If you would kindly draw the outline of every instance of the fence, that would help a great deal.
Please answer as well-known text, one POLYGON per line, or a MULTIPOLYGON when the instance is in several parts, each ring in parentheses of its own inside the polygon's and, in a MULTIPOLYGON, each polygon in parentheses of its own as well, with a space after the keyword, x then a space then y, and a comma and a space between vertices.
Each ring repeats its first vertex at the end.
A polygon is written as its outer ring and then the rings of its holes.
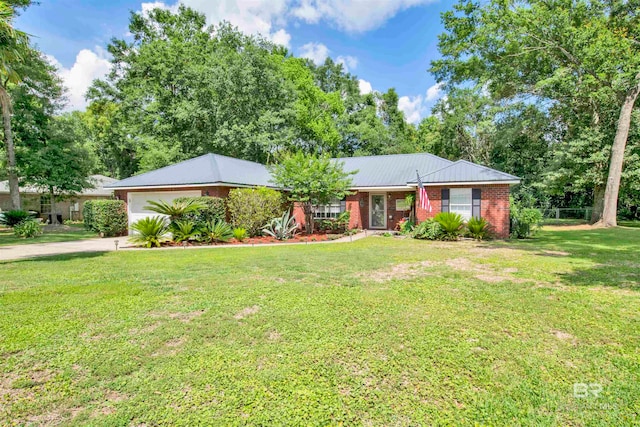
POLYGON ((582 222, 589 221, 593 210, 592 206, 585 208, 551 208, 542 210, 545 223, 549 223, 582 222))

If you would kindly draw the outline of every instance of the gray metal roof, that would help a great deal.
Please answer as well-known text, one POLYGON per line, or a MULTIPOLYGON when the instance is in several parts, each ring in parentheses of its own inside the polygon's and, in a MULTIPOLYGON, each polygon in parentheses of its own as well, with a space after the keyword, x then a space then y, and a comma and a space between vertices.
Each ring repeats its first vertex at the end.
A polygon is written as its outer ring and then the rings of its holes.
MULTIPOLYGON (((422 183, 432 183, 481 182, 519 182, 520 178, 510 174, 498 171, 494 169, 463 160, 459 160, 451 164, 442 168, 421 176, 422 183)), ((410 182, 415 183, 415 178, 410 182)))
POLYGON ((399 186, 406 186, 408 182, 417 180, 416 170, 422 175, 442 168, 451 164, 453 162, 428 153, 417 153, 413 154, 404 154, 340 158, 334 160, 344 162, 344 171, 358 171, 352 178, 354 187, 376 187, 399 186))
POLYGON ((257 163, 216 154, 207 154, 186 161, 128 178, 122 180, 108 186, 108 188, 115 188, 162 187, 211 184, 233 184, 243 186, 274 186, 269 182, 272 177, 264 165, 257 163))
MULTIPOLYGON (((107 188, 110 184, 117 182, 117 179, 112 178, 98 174, 89 176, 94 188, 88 188, 79 193, 78 196, 112 196, 113 191, 107 188)), ((20 193, 25 194, 43 194, 42 190, 35 187, 27 185, 28 186, 20 186, 20 193)), ((8 181, 2 181, 0 184, 0 194, 9 193, 9 188, 8 181)))

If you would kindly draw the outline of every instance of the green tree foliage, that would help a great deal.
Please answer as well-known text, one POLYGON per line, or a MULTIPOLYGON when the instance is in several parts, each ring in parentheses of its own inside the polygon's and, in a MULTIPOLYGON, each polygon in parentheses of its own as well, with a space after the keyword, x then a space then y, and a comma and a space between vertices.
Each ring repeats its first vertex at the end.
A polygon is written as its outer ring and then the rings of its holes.
MULTIPOLYGON (((462 0, 442 16, 446 31, 440 37, 439 48, 444 58, 433 62, 432 70, 440 81, 447 81, 451 84, 466 84, 470 82, 484 85, 494 98, 507 101, 526 96, 543 103, 554 115, 563 117, 563 125, 567 132, 563 141, 570 145, 574 140, 580 145, 586 128, 596 128, 586 137, 599 139, 599 143, 591 146, 599 147, 607 153, 609 158, 603 161, 608 166, 600 169, 601 179, 595 183, 596 205, 602 203, 602 217, 604 225, 615 225, 615 214, 622 167, 634 105, 640 91, 640 34, 636 2, 618 2, 559 0, 548 1, 532 0, 524 2, 494 0, 487 3, 478 3, 462 0), (600 193, 597 186, 606 188, 600 193)), ((597 152, 587 154, 587 162, 598 168, 597 152)))
POLYGON ((283 198, 282 193, 276 190, 263 187, 257 188, 240 188, 230 190, 227 202, 230 220, 232 225, 237 228, 243 228, 252 236, 256 236, 260 234, 264 226, 272 219, 277 216, 281 215, 283 208, 283 198))
POLYGON ((288 189, 289 200, 301 204, 305 215, 305 225, 307 233, 312 233, 314 229, 313 210, 314 206, 329 204, 332 200, 341 199, 348 195, 352 181, 351 176, 356 171, 344 172, 342 163, 331 159, 326 155, 319 156, 306 154, 301 151, 294 154, 283 156, 282 160, 271 168, 274 184, 282 188, 288 189))

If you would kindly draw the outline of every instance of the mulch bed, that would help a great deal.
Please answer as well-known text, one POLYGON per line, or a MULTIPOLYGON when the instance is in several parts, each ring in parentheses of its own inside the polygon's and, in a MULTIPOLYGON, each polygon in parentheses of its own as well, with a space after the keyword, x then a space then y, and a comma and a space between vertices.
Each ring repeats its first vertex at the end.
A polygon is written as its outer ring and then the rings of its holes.
MULTIPOLYGON (((223 243, 216 243, 215 246, 226 245, 237 245, 241 244, 246 245, 253 245, 277 243, 301 243, 334 240, 343 236, 339 234, 315 233, 310 235, 304 234, 298 234, 294 237, 290 239, 281 241, 269 236, 263 236, 253 237, 245 239, 241 242, 235 239, 231 239, 229 242, 223 243)), ((213 246, 214 244, 190 241, 186 246, 213 246)), ((162 246, 184 246, 183 243, 168 242, 162 246)))

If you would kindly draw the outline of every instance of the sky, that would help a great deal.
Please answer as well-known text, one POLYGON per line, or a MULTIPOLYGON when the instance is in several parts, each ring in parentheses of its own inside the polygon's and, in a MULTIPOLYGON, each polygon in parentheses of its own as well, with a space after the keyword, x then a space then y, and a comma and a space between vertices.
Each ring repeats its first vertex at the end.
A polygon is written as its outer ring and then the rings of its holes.
MULTIPOLYGON (((361 92, 379 91, 384 92, 394 86, 400 97, 399 106, 410 123, 417 123, 430 114, 431 107, 443 95, 439 86, 428 71, 431 60, 438 58, 437 37, 443 29, 440 19, 441 12, 451 8, 452 0, 182 0, 180 2, 205 14, 210 25, 226 19, 245 33, 262 35, 286 47, 297 56, 307 57, 320 64, 328 56, 343 64, 345 68, 359 79, 361 92)), ((105 75, 110 69, 109 55, 106 48, 112 38, 127 38, 130 13, 143 11, 154 7, 177 8, 178 0, 147 2, 129 0, 40 0, 40 4, 33 5, 21 13, 15 23, 16 27, 32 35, 32 39, 57 67, 68 89, 69 104, 67 110, 85 109, 84 94, 92 81, 105 75)))

